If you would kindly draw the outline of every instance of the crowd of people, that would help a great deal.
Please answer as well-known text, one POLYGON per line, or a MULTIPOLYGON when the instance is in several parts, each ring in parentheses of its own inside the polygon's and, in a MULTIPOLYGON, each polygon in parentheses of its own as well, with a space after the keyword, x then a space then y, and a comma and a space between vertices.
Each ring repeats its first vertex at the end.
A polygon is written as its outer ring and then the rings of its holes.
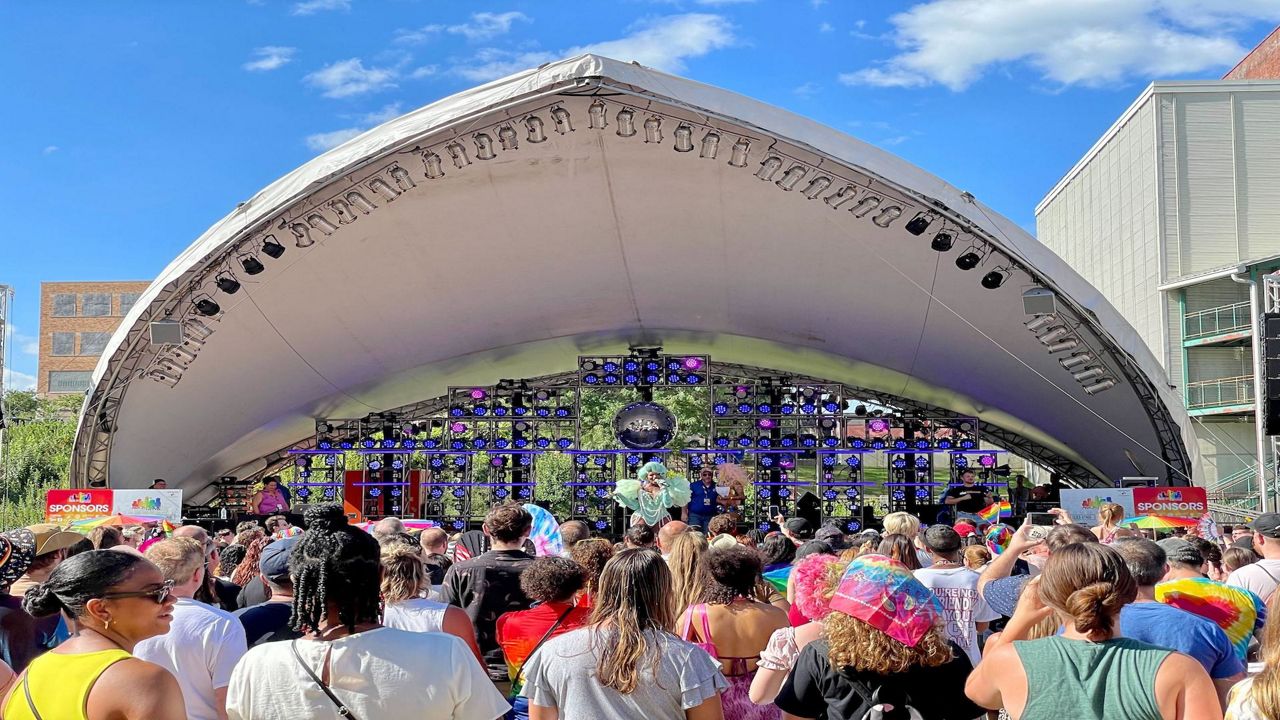
POLYGON ((773 532, 745 531, 733 515, 706 502, 691 524, 670 517, 629 527, 620 542, 592 535, 578 520, 560 524, 561 552, 536 554, 529 540, 534 518, 524 506, 505 502, 490 509, 481 529, 451 536, 436 527, 412 533, 396 517, 379 520, 370 533, 350 523, 336 504, 307 507, 302 529, 276 517, 214 533, 188 524, 154 538, 132 538, 107 530, 86 537, 45 524, 0 533, 0 715, 5 720, 377 718, 532 719, 665 718, 759 720, 790 718, 1055 718, 1142 720, 1170 718, 1280 719, 1280 515, 1264 515, 1214 541, 1191 534, 1156 541, 1114 526, 1115 509, 1104 507, 1094 528, 1076 523, 1064 512, 1050 532, 992 527, 971 519, 925 527, 906 512, 885 516, 882 530, 852 535, 792 517, 773 532))

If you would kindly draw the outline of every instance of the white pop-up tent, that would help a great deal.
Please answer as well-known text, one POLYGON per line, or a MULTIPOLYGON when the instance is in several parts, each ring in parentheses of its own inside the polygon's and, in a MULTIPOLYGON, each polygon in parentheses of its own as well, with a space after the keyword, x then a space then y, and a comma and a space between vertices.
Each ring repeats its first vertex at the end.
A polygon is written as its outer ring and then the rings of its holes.
POLYGON ((112 339, 95 372, 78 431, 73 467, 74 482, 139 488, 159 476, 197 496, 217 475, 251 475, 315 432, 315 418, 355 417, 445 394, 446 387, 573 370, 576 355, 625 351, 629 344, 663 345, 668 351, 710 354, 715 360, 846 383, 925 406, 979 417, 987 434, 1082 483, 1143 474, 1174 483, 1190 483, 1193 463, 1187 416, 1159 365, 1127 322, 1056 255, 972 197, 892 155, 801 117, 730 92, 626 63, 588 55, 545 65, 430 104, 359 136, 264 188, 199 238, 157 277, 112 339), (182 345, 154 343, 149 330, 168 321, 182 326, 182 345), (1023 303, 1027 292, 1051 306, 1049 315, 1023 303))

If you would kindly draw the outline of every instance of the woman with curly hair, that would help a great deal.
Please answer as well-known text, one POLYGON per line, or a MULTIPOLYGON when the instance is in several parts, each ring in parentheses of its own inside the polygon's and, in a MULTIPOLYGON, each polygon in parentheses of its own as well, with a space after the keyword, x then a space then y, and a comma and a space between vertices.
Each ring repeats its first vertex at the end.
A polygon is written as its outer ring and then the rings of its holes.
POLYGON ((248 545, 243 560, 237 565, 230 578, 231 582, 242 587, 246 586, 249 582, 257 578, 260 572, 260 561, 263 549, 271 542, 271 538, 264 535, 254 540, 248 545))
POLYGON ((291 628, 305 634, 299 640, 262 643, 249 650, 234 670, 226 699, 229 720, 291 720, 297 718, 425 718, 459 720, 494 720, 505 715, 509 707, 463 640, 445 633, 413 633, 380 625, 380 548, 373 536, 349 524, 341 505, 331 504, 308 507, 305 514, 307 530, 295 544, 288 560, 294 588, 291 628))
POLYGON ((913 707, 923 717, 939 720, 972 720, 983 712, 964 696, 964 683, 971 666, 965 653, 947 640, 941 603, 903 564, 883 555, 870 554, 855 558, 830 588, 832 593, 823 636, 803 648, 774 703, 795 718, 862 718, 879 703, 913 707))
POLYGON ((771 703, 777 695, 786 677, 793 667, 801 649, 822 636, 824 619, 830 612, 830 574, 835 571, 837 580, 846 563, 842 563, 834 554, 811 554, 796 562, 791 576, 795 602, 792 606, 811 621, 798 627, 787 627, 776 630, 771 636, 765 650, 761 652, 756 675, 750 686, 750 699, 757 704, 771 703))
POLYGON ((215 571, 216 577, 229 582, 235 570, 244 559, 247 552, 247 547, 233 544, 228 546, 221 551, 219 557, 219 563, 215 571))
POLYGON ((615 552, 613 544, 602 538, 589 538, 578 541, 570 549, 570 557, 586 570, 586 578, 578 604, 584 607, 590 607, 592 598, 596 593, 601 575, 608 560, 613 557, 615 552))

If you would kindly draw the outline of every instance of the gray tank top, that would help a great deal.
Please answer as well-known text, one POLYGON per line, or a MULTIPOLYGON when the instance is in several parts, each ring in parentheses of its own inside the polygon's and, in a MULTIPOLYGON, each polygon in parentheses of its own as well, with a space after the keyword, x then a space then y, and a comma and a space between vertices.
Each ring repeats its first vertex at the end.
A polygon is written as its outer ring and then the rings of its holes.
POLYGON ((1154 693, 1156 672, 1172 651, 1127 638, 1118 638, 1098 643, 1094 643, 1055 636, 1031 641, 1017 641, 1013 643, 1028 679, 1028 699, 1021 720, 1062 720, 1068 707, 1071 720, 1163 720, 1154 693))

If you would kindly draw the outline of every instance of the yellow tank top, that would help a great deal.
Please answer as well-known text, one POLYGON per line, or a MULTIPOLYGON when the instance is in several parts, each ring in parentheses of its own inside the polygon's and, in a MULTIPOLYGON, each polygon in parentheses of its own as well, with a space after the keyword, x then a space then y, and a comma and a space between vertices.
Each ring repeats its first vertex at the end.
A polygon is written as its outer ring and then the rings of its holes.
POLYGON ((88 696, 98 677, 113 663, 133 657, 121 648, 87 653, 71 654, 45 653, 31 662, 24 675, 14 687, 4 708, 3 716, 4 720, 35 720, 36 716, 28 703, 24 685, 27 685, 36 709, 44 720, 88 720, 86 711, 88 696))

